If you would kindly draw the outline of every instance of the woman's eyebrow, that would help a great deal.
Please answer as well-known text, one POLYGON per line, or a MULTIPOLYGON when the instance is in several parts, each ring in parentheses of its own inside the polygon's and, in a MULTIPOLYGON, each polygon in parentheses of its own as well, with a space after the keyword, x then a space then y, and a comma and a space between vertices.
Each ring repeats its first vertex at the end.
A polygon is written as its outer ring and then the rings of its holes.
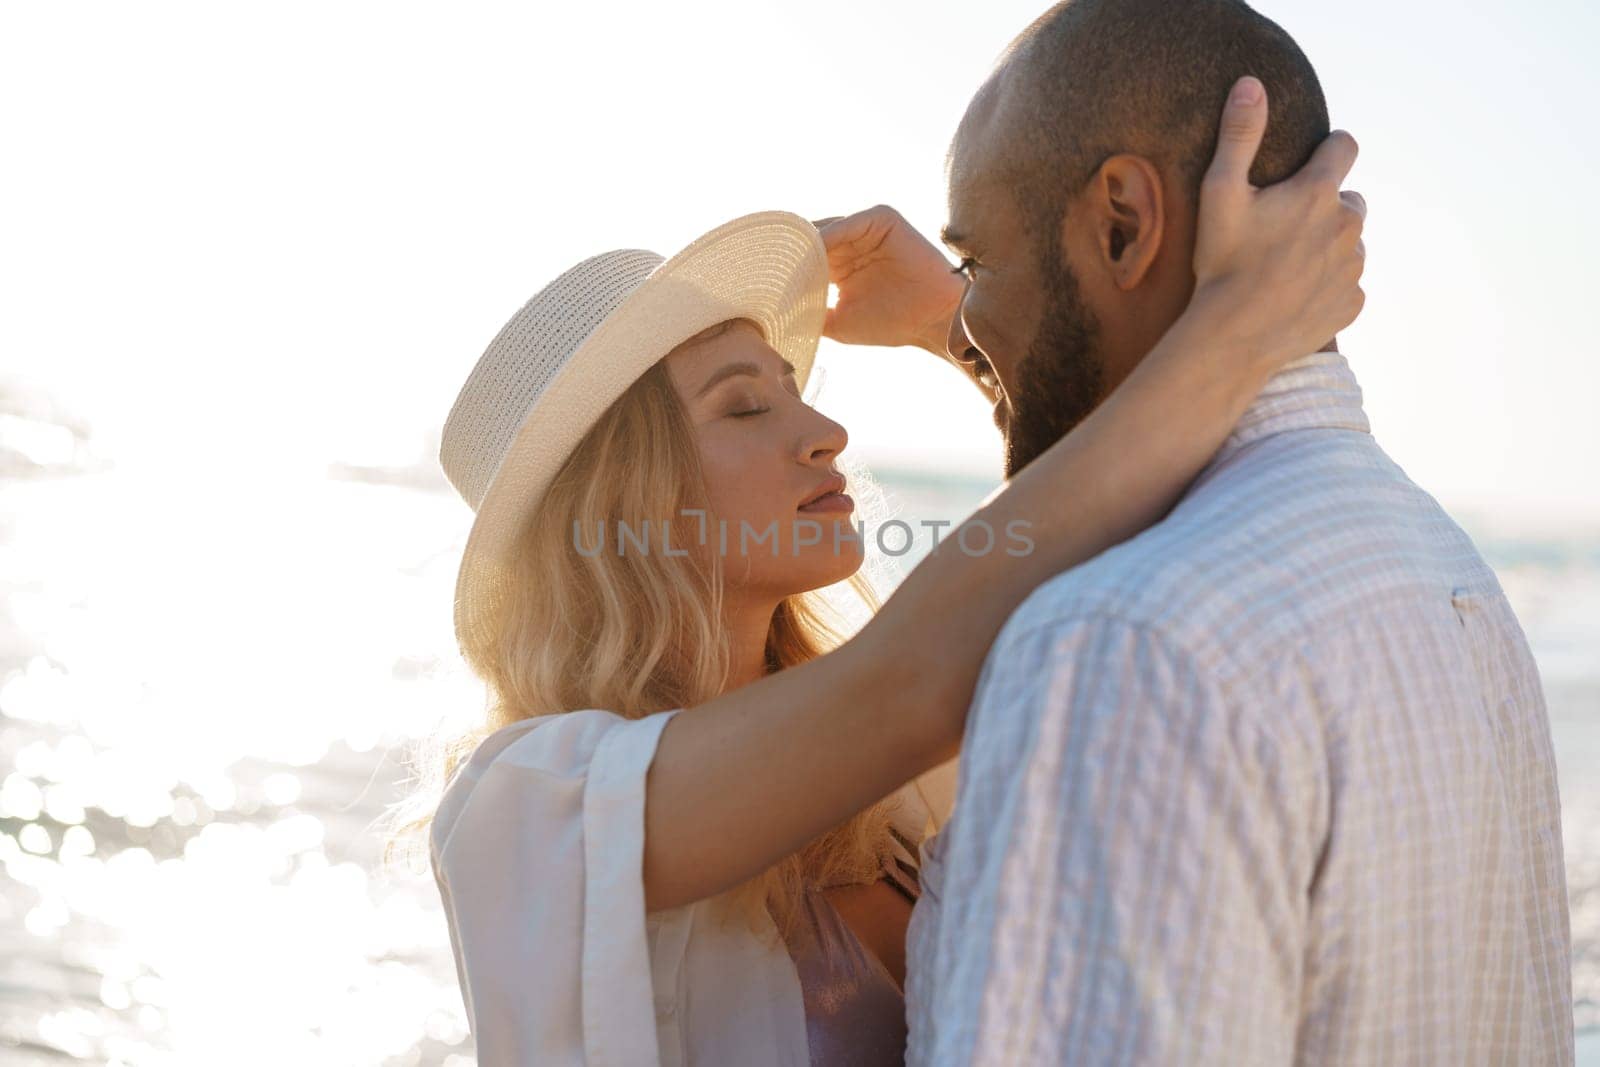
MULTIPOLYGON (((718 384, 729 377, 740 375, 759 377, 762 373, 762 368, 754 362, 743 361, 725 365, 714 372, 695 394, 696 399, 703 396, 718 384)), ((783 358, 784 376, 797 376, 797 370, 789 360, 783 358)))

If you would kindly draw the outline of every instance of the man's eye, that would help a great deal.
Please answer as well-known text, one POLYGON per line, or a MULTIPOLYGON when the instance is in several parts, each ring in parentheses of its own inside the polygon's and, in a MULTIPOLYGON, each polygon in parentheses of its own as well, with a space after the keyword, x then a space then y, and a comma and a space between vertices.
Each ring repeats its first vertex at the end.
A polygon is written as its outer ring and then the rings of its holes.
POLYGON ((972 273, 977 265, 975 260, 971 257, 967 257, 962 259, 958 265, 950 272, 953 274, 962 275, 972 280, 972 273))

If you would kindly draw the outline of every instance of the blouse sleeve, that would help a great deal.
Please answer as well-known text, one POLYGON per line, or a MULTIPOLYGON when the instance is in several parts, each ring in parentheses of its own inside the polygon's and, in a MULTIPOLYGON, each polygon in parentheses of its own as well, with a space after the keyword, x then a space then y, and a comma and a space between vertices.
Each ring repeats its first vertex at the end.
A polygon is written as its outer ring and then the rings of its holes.
POLYGON ((659 1062, 642 880, 644 783, 662 730, 676 710, 632 720, 608 711, 590 709, 536 719, 497 751, 485 752, 488 739, 452 782, 434 818, 431 854, 479 1063, 488 1067, 539 1064, 637 1065, 659 1062))

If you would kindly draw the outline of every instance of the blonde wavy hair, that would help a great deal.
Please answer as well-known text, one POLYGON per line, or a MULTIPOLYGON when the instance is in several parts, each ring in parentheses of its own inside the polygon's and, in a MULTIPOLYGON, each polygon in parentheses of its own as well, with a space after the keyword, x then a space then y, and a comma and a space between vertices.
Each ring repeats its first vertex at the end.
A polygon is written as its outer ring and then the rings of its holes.
MULTIPOLYGON (((613 520, 656 523, 670 514, 672 544, 691 547, 698 542, 702 521, 682 509, 709 510, 702 466, 688 416, 661 360, 635 382, 598 420, 556 476, 522 534, 511 564, 513 579, 482 642, 460 649, 467 664, 487 685, 489 701, 483 722, 422 738, 407 761, 416 787, 408 799, 391 808, 383 863, 404 852, 409 859, 426 856, 426 838, 438 800, 455 770, 492 731, 526 718, 589 708, 610 709, 632 720, 669 709, 691 709, 722 694, 732 664, 728 630, 721 622, 726 587, 723 561, 717 552, 578 553, 572 531, 613 525, 613 520)), ((889 817, 893 802, 887 797, 830 829, 766 870, 717 897, 720 914, 742 916, 757 934, 776 933, 792 951, 811 943, 808 924, 800 922, 802 895, 808 887, 872 883, 890 846, 889 817)), ((788 596, 776 608, 765 645, 768 673, 806 662, 840 645, 849 635, 844 615, 820 590, 788 596)), ((882 603, 865 567, 842 582, 870 616, 882 603)), ((864 469, 838 462, 856 498, 874 506, 883 498, 864 469)))

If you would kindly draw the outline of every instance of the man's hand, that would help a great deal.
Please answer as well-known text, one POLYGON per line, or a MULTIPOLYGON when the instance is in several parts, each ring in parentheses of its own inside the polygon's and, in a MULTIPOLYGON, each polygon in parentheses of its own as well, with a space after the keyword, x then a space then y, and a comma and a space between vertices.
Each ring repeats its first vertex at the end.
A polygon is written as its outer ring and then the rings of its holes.
POLYGON ((846 216, 814 221, 827 249, 830 281, 838 288, 838 303, 827 312, 823 335, 842 343, 894 347, 914 344, 947 359, 945 340, 965 287, 942 253, 891 207, 880 205, 846 216))

